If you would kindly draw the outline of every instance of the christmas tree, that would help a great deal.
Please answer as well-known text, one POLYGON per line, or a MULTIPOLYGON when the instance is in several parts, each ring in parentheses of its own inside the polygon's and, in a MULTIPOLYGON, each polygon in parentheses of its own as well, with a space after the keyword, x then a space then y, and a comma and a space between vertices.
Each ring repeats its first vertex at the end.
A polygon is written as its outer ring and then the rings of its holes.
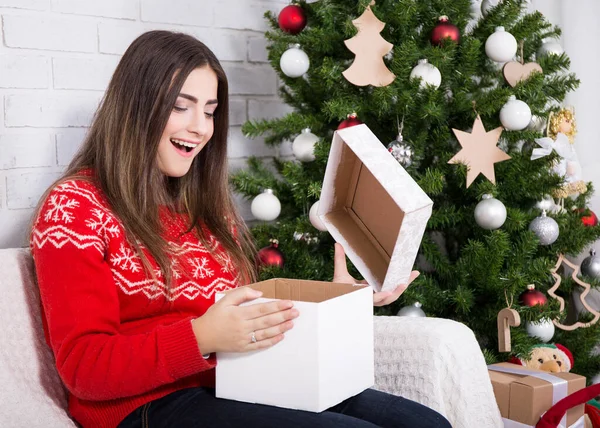
MULTIPOLYGON (((587 206, 593 186, 580 180, 573 148, 576 128, 572 111, 562 103, 567 93, 576 89, 580 81, 569 70, 569 58, 552 39, 560 36, 560 29, 548 23, 539 12, 527 13, 525 0, 504 0, 473 23, 471 0, 384 0, 370 1, 322 0, 312 3, 298 2, 285 8, 279 15, 265 14, 273 30, 267 32, 269 59, 284 85, 280 89, 281 98, 295 110, 281 118, 248 122, 242 129, 248 137, 264 136, 267 144, 278 145, 293 141, 294 159, 275 159, 271 165, 251 157, 248 168, 232 176, 233 187, 251 200, 269 188, 282 205, 263 205, 255 199, 257 211, 268 211, 252 229, 259 248, 265 247, 261 276, 331 280, 333 272, 333 240, 314 216, 314 204, 318 202, 333 133, 337 128, 365 122, 434 202, 433 209, 415 266, 422 274, 393 305, 376 310, 379 315, 395 315, 399 309, 419 301, 427 315, 462 321, 474 331, 489 363, 505 361, 512 356, 528 359, 533 346, 544 341, 565 345, 576 357, 572 371, 590 378, 600 372, 600 357, 591 352, 600 340, 600 324, 591 312, 567 323, 569 295, 582 286, 557 264, 560 255, 575 256, 600 236, 600 227, 587 206), (513 308, 521 317, 521 326, 511 328, 512 352, 499 351, 497 317, 503 308, 513 308), (561 329, 577 321, 586 326, 571 330, 561 329), (562 280, 555 292, 555 267, 562 280), (554 295, 567 301, 564 309, 554 295), (278 239, 278 249, 268 242, 278 239), (366 83, 368 76, 382 76, 366 83)), ((596 278, 583 277, 586 283, 598 286, 596 278)), ((361 278, 351 265, 350 272, 361 278)))

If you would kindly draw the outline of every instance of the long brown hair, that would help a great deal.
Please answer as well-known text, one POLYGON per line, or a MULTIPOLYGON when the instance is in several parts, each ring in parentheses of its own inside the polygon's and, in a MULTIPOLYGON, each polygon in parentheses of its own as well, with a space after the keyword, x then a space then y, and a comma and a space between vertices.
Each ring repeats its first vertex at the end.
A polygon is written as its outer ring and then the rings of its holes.
POLYGON ((238 213, 228 185, 227 150, 228 116, 228 82, 220 63, 210 49, 192 36, 166 31, 150 31, 139 36, 125 52, 114 73, 82 146, 60 179, 55 182, 41 199, 34 220, 51 189, 59 184, 72 179, 92 180, 103 192, 111 208, 123 225, 129 241, 140 256, 147 273, 156 280, 154 272, 141 249, 142 244, 155 260, 163 272, 168 291, 172 289, 172 272, 166 240, 160 235, 159 206, 165 205, 188 214, 190 221, 188 231, 195 229, 201 241, 209 250, 208 240, 202 224, 217 238, 234 263, 243 283, 253 282, 256 278, 254 259, 256 251, 248 229, 238 213), (208 67, 216 74, 218 82, 217 98, 219 103, 215 113, 213 137, 194 160, 188 173, 179 178, 166 177, 158 168, 157 157, 159 142, 181 88, 191 71, 200 67, 208 67), (93 178, 81 172, 92 169, 93 178))

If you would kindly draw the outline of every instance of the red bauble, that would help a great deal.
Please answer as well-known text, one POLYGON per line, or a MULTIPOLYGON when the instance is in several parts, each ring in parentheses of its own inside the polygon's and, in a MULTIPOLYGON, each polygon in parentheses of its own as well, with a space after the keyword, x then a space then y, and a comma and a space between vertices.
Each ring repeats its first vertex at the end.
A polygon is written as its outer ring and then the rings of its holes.
POLYGON ((348 115, 346 119, 340 123, 337 129, 339 130, 342 129, 361 124, 363 123, 357 118, 356 112, 348 115))
POLYGON ((433 28, 431 35, 431 43, 437 46, 441 45, 443 39, 448 38, 457 43, 459 42, 460 38, 460 31, 457 26, 449 22, 448 16, 440 16, 438 24, 433 28))
POLYGON ((276 239, 272 239, 270 245, 259 250, 258 255, 259 267, 270 266, 277 266, 283 269, 284 263, 284 257, 282 252, 278 248, 278 242, 276 239))
POLYGON ((294 5, 288 5, 281 10, 278 17, 278 23, 281 30, 288 33, 293 34, 297 34, 303 30, 306 25, 306 16, 304 10, 300 6, 294 5))
MULTIPOLYGON (((598 219, 596 215, 590 209, 590 215, 584 216, 581 217, 581 220, 584 225, 588 227, 592 227, 598 225, 598 219)), ((580 212, 584 212, 584 210, 577 210, 580 212)))
POLYGON ((525 291, 519 295, 519 303, 523 306, 527 306, 532 307, 536 305, 544 305, 547 301, 547 297, 541 292, 535 289, 535 285, 531 284, 527 286, 528 290, 525 291))

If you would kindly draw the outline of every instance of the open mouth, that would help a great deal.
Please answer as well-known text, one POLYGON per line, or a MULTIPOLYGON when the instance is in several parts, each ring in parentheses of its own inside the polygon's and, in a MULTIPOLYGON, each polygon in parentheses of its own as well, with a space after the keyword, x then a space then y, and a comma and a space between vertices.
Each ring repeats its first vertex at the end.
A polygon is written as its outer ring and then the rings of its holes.
POLYGON ((170 139, 170 141, 174 146, 174 147, 183 152, 189 153, 190 152, 198 145, 190 143, 181 140, 175 139, 170 139))

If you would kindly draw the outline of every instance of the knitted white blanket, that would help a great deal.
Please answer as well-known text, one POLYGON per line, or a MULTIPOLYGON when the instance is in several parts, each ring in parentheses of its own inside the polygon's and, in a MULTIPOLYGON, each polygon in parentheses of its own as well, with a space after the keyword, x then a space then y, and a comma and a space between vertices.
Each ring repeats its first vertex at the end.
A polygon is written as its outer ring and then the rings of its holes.
POLYGON ((464 325, 450 320, 435 318, 375 317, 375 373, 376 389, 396 394, 415 401, 434 409, 446 417, 454 428, 502 428, 503 424, 494 396, 485 361, 472 331, 464 325))

